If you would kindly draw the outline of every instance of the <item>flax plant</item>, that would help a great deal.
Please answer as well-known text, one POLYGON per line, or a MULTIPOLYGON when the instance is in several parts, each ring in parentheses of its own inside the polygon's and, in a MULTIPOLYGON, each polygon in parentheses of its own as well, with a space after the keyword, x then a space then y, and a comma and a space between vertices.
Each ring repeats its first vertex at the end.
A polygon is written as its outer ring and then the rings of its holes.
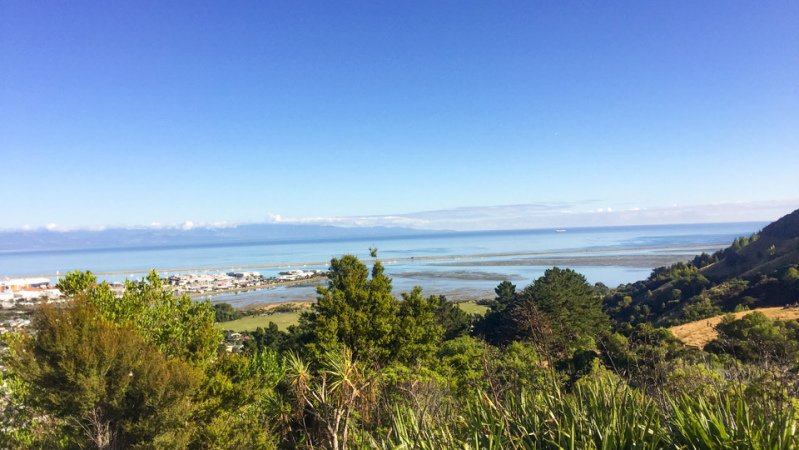
POLYGON ((671 434, 675 447, 689 449, 721 449, 786 450, 799 448, 799 419, 795 406, 791 405, 767 414, 755 411, 740 392, 721 392, 716 402, 703 397, 692 397, 685 395, 671 402, 672 409, 670 418, 671 434))
POLYGON ((313 375, 308 364, 294 354, 290 354, 286 359, 287 377, 297 400, 297 414, 302 421, 308 445, 314 449, 314 435, 322 435, 322 447, 337 450, 346 450, 350 441, 349 434, 353 421, 353 415, 357 413, 357 401, 370 385, 371 381, 366 379, 364 373, 353 358, 351 351, 346 348, 339 351, 332 351, 325 353, 322 359, 322 367, 318 375, 313 375), (319 430, 308 429, 305 413, 310 413, 319 430))
POLYGON ((522 449, 653 449, 662 448, 666 441, 666 434, 661 424, 660 415, 654 402, 643 394, 608 374, 601 374, 582 381, 575 386, 573 392, 565 393, 556 385, 550 388, 536 391, 524 389, 518 397, 508 392, 500 404, 483 394, 481 401, 470 405, 465 416, 469 431, 467 440, 474 448, 499 449, 515 448, 522 449))
POLYGON ((401 406, 397 405, 392 412, 390 423, 391 430, 386 438, 379 441, 372 438, 372 447, 387 450, 403 450, 408 449, 431 450, 464 449, 463 443, 456 438, 451 427, 457 423, 448 416, 433 417, 405 405, 401 406))

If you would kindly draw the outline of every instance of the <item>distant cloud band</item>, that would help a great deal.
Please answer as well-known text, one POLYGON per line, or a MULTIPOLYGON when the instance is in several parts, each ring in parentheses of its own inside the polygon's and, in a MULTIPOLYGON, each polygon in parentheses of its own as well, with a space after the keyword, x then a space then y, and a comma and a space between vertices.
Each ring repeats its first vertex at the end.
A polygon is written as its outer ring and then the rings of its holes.
MULTIPOLYGON (((562 202, 465 207, 389 215, 290 218, 270 213, 265 223, 295 225, 326 225, 342 227, 396 227, 437 230, 445 229, 462 231, 605 226, 722 222, 771 221, 799 208, 799 197, 780 200, 649 207, 612 206, 592 207, 606 202, 591 200, 570 203, 562 202)), ((110 228, 181 230, 234 228, 241 225, 254 224, 259 222, 230 223, 225 221, 209 223, 186 221, 178 224, 162 224, 156 222, 140 226, 63 226, 52 223, 42 227, 23 226, 20 230, 25 231, 46 229, 53 232, 84 231, 102 231, 110 228)))
POLYGON ((771 221, 799 208, 799 198, 754 202, 739 202, 693 205, 674 205, 662 207, 605 207, 580 210, 593 201, 574 203, 552 203, 467 207, 382 216, 322 217, 294 219, 271 214, 269 221, 273 223, 330 225, 350 227, 369 226, 394 226, 427 229, 448 229, 464 231, 561 227, 617 226, 632 225, 721 222, 771 221))

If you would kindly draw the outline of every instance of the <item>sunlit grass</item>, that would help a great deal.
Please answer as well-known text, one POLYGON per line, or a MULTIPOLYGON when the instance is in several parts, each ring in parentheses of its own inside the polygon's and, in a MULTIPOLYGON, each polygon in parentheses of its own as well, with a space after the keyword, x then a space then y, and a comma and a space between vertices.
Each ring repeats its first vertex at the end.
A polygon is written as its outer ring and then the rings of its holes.
POLYGON ((298 324, 300 311, 288 313, 278 313, 270 315, 266 315, 247 317, 232 321, 217 324, 217 327, 227 330, 232 330, 237 332, 246 331, 253 331, 259 327, 263 328, 267 328, 270 322, 274 322, 280 330, 286 330, 289 326, 298 324))
MULTIPOLYGON (((715 328, 722 320, 726 314, 722 314, 717 316, 677 326, 671 327, 670 331, 686 345, 702 348, 710 341, 718 337, 718 333, 715 328)), ((760 312, 770 319, 775 320, 790 320, 799 319, 799 309, 787 309, 783 307, 772 307, 770 308, 759 308, 742 312, 732 313, 736 319, 740 319, 746 315, 750 314, 756 311, 760 312)))
MULTIPOLYGON (((248 317, 232 321, 221 323, 217 325, 218 328, 240 332, 243 331, 253 331, 259 327, 266 328, 270 322, 274 322, 280 330, 286 331, 289 326, 298 324, 300 312, 292 312, 290 313, 278 313, 270 315, 264 315, 248 317)), ((488 308, 471 302, 464 302, 462 303, 457 303, 458 307, 470 314, 484 315, 488 308)))
POLYGON ((457 303, 457 306, 465 312, 469 314, 484 315, 489 308, 485 306, 477 304, 473 302, 464 302, 460 303, 457 303))

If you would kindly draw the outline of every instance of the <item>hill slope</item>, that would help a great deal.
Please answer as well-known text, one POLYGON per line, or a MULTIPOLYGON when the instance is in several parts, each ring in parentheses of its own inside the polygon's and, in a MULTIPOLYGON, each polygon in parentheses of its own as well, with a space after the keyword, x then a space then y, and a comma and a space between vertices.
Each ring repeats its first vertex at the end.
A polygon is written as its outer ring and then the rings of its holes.
MULTIPOLYGON (((671 327, 670 331, 686 345, 694 347, 701 348, 710 341, 718 337, 715 327, 721 322, 725 315, 720 315, 677 326, 671 327)), ((799 308, 795 308, 787 309, 783 307, 773 307, 733 313, 737 320, 756 311, 763 313, 771 320, 790 320, 799 318, 799 308)))
POLYGON ((786 305, 799 301, 799 210, 795 210, 749 237, 742 237, 735 240, 731 246, 712 255, 705 254, 699 255, 690 262, 654 269, 649 278, 620 288, 603 299, 605 310, 615 321, 617 325, 651 322, 657 326, 673 326, 701 320, 734 310, 740 304, 752 309, 786 305))
POLYGON ((710 279, 726 279, 736 277, 749 278, 759 274, 767 274, 783 267, 799 263, 799 209, 766 226, 759 234, 757 240, 749 243, 734 251, 725 251, 722 258, 717 262, 701 269, 700 273, 710 279))

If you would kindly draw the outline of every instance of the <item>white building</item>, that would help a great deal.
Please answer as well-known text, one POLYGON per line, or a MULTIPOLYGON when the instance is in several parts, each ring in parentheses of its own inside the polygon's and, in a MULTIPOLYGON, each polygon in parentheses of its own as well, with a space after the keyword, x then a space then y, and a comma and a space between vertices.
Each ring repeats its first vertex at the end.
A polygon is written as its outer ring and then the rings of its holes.
POLYGON ((279 279, 285 281, 293 281, 311 277, 317 275, 323 274, 323 272, 319 270, 310 270, 306 271, 302 270, 291 270, 289 271, 279 272, 280 276, 279 279))
POLYGON ((227 275, 232 277, 239 278, 256 278, 260 277, 260 273, 259 272, 249 271, 235 271, 231 272, 228 272, 227 275))
POLYGON ((5 287, 15 289, 24 288, 28 287, 33 288, 37 288, 49 286, 50 282, 49 278, 40 277, 35 278, 18 278, 14 279, 0 280, 0 290, 5 287))
POLYGON ((12 300, 13 302, 14 297, 14 293, 11 289, 5 288, 7 289, 0 289, 0 302, 5 302, 3 301, 12 300))
POLYGON ((0 308, 6 309, 13 308, 15 304, 14 297, 14 292, 10 289, 4 289, 0 291, 0 308))

